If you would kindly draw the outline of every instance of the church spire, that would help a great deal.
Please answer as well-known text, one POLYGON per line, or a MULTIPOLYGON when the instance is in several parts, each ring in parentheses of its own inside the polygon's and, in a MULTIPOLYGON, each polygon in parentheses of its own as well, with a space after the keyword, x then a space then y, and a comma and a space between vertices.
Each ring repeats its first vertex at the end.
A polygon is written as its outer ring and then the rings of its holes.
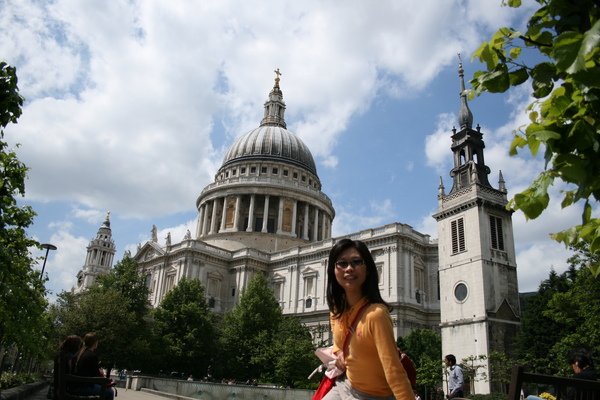
POLYGON ((458 119, 460 130, 453 128, 452 143, 451 148, 454 154, 454 168, 449 172, 453 179, 453 186, 449 193, 450 194, 469 186, 476 185, 491 187, 488 180, 490 169, 485 165, 484 158, 484 151, 485 145, 479 124, 473 130, 473 116, 468 106, 465 90, 464 77, 464 72, 461 61, 459 67, 459 71, 461 94, 461 104, 458 119))
POLYGON ((284 118, 284 114, 286 106, 283 98, 282 92, 279 86, 280 77, 282 74, 277 68, 275 71, 276 77, 274 86, 269 95, 269 99, 264 106, 264 117, 259 126, 279 126, 285 129, 286 125, 284 118))
POLYGON ((458 55, 460 63, 459 64, 460 90, 461 105, 460 110, 458 116, 458 120, 460 128, 463 129, 467 128, 470 129, 472 128, 473 120, 473 116, 468 106, 467 100, 467 96, 465 91, 464 76, 464 72, 461 57, 460 59, 460 52, 458 55))

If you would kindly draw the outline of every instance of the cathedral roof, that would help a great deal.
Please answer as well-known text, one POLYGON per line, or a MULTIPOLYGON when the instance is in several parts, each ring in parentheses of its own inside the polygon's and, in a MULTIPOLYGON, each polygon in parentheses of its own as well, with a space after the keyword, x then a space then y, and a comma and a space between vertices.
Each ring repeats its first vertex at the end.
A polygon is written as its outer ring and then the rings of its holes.
POLYGON ((279 70, 276 70, 275 84, 269 95, 269 99, 265 104, 265 115, 259 127, 248 132, 235 141, 227 153, 223 161, 222 168, 235 162, 252 160, 261 161, 273 161, 287 163, 307 170, 317 176, 316 166, 312 154, 304 142, 295 134, 287 130, 284 118, 285 105, 279 85, 279 70))

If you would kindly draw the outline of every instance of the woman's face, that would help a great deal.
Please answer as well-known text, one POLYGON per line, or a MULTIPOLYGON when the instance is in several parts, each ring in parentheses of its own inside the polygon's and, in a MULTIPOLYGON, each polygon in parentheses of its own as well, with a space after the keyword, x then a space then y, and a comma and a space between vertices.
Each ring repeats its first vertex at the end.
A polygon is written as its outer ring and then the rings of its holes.
POLYGON ((340 253, 336 261, 335 270, 336 279, 339 285, 343 288, 347 295, 352 294, 362 294, 362 286, 366 279, 366 266, 360 254, 356 248, 349 248, 340 253), (353 266, 351 262, 355 264, 361 264, 353 266), (347 263, 340 265, 338 263, 347 263))

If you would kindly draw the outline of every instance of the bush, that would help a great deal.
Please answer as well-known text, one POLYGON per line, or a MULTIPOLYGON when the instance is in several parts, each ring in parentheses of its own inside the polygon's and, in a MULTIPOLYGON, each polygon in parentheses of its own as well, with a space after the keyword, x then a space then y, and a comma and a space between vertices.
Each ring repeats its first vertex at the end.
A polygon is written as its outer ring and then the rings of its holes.
POLYGON ((3 390, 23 385, 28 383, 32 383, 36 381, 41 380, 39 374, 14 373, 10 372, 4 372, 0 380, 0 390, 3 390))
POLYGON ((468 399, 475 400, 506 400, 507 396, 508 395, 503 393, 497 392, 492 392, 494 393, 486 394, 474 394, 467 396, 468 399))

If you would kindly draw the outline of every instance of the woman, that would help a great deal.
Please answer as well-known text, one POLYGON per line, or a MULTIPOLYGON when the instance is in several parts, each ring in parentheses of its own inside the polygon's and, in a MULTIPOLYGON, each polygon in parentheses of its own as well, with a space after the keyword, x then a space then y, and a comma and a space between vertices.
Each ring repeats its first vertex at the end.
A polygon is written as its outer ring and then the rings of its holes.
MULTIPOLYGON (((73 363, 73 373, 80 376, 91 377, 103 377, 104 375, 100 372, 98 356, 94 352, 98 345, 98 336, 92 332, 87 334, 86 334, 83 340, 84 345, 73 363)), ((71 393, 81 395, 99 395, 102 389, 100 385, 96 384, 88 385, 78 387, 71 390, 71 393)), ((114 400, 114 392, 112 388, 108 387, 105 390, 105 400, 114 400)))
POLYGON ((322 400, 342 400, 357 399, 414 400, 413 390, 398 355, 389 306, 381 297, 378 286, 378 274, 372 255, 364 243, 347 239, 337 242, 330 252, 328 263, 327 301, 329 305, 332 330, 334 341, 333 352, 337 354, 336 367, 346 373, 337 378, 335 386, 322 400), (356 328, 349 342, 345 358, 343 346, 354 319, 360 313, 356 328))
POLYGON ((73 362, 74 357, 81 347, 82 341, 80 337, 76 335, 70 335, 63 341, 59 347, 60 355, 60 360, 65 363, 66 372, 70 374, 73 362))

